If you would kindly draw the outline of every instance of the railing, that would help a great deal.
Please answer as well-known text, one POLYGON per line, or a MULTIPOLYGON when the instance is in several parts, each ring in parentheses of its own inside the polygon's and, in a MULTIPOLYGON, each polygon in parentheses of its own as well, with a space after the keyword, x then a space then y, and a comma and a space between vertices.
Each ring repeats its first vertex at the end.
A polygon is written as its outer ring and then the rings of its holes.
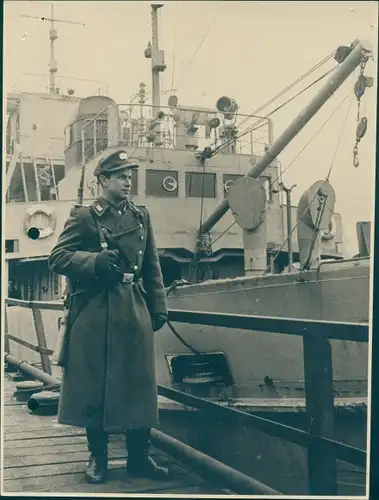
MULTIPOLYGON (((182 128, 184 124, 196 126, 197 131, 194 135, 198 142, 199 150, 206 146, 216 147, 221 145, 220 131, 223 127, 223 116, 214 109, 179 106, 175 108, 164 106, 156 106, 145 104, 141 105, 119 104, 118 108, 121 121, 124 125, 125 134, 123 139, 125 144, 132 147, 145 146, 150 143, 146 138, 150 133, 154 136, 154 126, 151 128, 151 122, 156 119, 159 111, 160 115, 158 122, 160 129, 160 136, 163 148, 170 148, 185 149, 185 142, 191 139, 191 135, 187 135, 182 128), (206 131, 211 120, 216 118, 220 119, 220 126, 209 129, 207 135, 206 131), (182 127, 177 126, 179 118, 182 127)), ((238 135, 250 129, 245 135, 237 138, 234 152, 240 154, 263 154, 265 147, 270 145, 272 141, 272 121, 266 117, 236 113, 233 119, 227 123, 234 122, 238 135)), ((224 151, 231 151, 228 147, 224 151)), ((232 142, 228 141, 230 146, 232 142)))
MULTIPOLYGON (((281 334, 303 336, 303 344, 305 392, 306 409, 310 425, 308 432, 261 417, 253 415, 207 400, 163 386, 158 385, 158 394, 181 404, 201 410, 220 421, 238 423, 242 426, 251 426, 269 435, 307 448, 308 458, 308 483, 310 495, 338 495, 337 459, 365 469, 367 465, 367 454, 364 450, 338 442, 333 439, 335 426, 334 419, 333 367, 330 339, 349 341, 368 342, 369 334, 369 327, 367 323, 356 323, 269 317, 195 311, 169 310, 169 318, 171 322, 213 326, 256 331, 264 331, 270 334, 281 334)), ((9 354, 9 339, 40 353, 42 366, 46 373, 52 373, 49 357, 53 352, 47 348, 42 321, 41 310, 50 310, 63 311, 63 303, 39 302, 31 302, 6 298, 6 304, 32 309, 38 344, 33 345, 9 333, 5 322, 5 352, 9 354)))

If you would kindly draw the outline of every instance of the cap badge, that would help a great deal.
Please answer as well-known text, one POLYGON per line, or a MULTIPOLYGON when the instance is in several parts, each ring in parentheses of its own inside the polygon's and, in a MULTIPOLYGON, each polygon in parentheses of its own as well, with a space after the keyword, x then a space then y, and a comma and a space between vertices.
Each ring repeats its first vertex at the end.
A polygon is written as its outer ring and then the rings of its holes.
POLYGON ((119 159, 122 160, 127 160, 128 158, 128 157, 127 153, 123 152, 119 154, 119 159))

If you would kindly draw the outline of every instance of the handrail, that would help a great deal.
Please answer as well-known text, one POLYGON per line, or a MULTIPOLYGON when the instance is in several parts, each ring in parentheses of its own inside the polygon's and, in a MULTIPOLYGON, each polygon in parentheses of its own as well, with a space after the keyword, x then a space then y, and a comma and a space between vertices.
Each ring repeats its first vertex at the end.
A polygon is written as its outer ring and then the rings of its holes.
MULTIPOLYGON (((308 432, 267 419, 225 406, 221 403, 199 398, 171 388, 158 385, 157 390, 159 395, 185 405, 208 413, 221 421, 231 421, 254 427, 269 435, 300 445, 308 449, 308 475, 309 489, 312 494, 334 494, 337 490, 337 459, 350 463, 362 468, 366 467, 367 455, 366 451, 333 440, 334 426, 333 364, 329 338, 362 342, 368 342, 368 323, 359 323, 258 316, 197 311, 171 310, 169 312, 169 319, 174 322, 242 329, 303 336, 305 394, 306 406, 311 425, 308 432), (317 462, 318 468, 313 467, 317 462)), ((63 311, 63 302, 28 301, 6 298, 4 303, 31 309, 34 315, 41 315, 41 309, 63 311)), ((37 335, 39 346, 35 347, 23 340, 11 335, 6 330, 6 340, 11 339, 33 350, 39 349, 41 356, 48 358, 46 343, 40 342, 44 337, 44 333, 37 335), (42 346, 44 353, 40 350, 42 346)), ((32 367, 25 362, 20 363, 7 352, 4 358, 27 372, 33 369, 34 377, 39 370, 41 379, 46 379, 45 372, 32 367)), ((36 324, 36 331, 38 323, 42 323, 42 316, 36 324)))
MULTIPOLYGON (((283 334, 301 336, 310 336, 316 334, 321 337, 338 340, 368 342, 369 324, 367 323, 330 321, 293 318, 273 317, 254 315, 233 314, 227 313, 218 313, 206 311, 193 311, 173 309, 169 309, 169 319, 173 322, 222 327, 258 331, 263 331, 268 333, 283 334)), ((63 302, 35 301, 26 301, 17 299, 5 298, 5 304, 31 309, 52 310, 64 310, 63 302)))

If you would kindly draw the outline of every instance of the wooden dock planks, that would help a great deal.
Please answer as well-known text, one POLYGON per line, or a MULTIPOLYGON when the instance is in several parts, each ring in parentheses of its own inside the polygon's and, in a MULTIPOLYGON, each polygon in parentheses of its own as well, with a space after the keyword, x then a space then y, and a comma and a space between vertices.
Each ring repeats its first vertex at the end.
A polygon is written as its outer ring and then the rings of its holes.
POLYGON ((156 494, 160 495, 171 494, 221 494, 232 493, 203 479, 197 474, 168 455, 154 448, 150 451, 158 464, 166 465, 170 468, 171 476, 168 481, 155 481, 143 478, 133 478, 128 475, 125 467, 126 453, 123 435, 111 435, 109 449, 110 462, 109 481, 100 485, 90 485, 85 481, 84 470, 88 458, 88 454, 84 430, 58 424, 56 416, 42 416, 30 414, 25 403, 16 402, 13 397, 14 384, 5 377, 3 390, 4 398, 4 415, 3 430, 4 447, 3 492, 8 493, 26 492, 73 493, 90 493, 156 494))

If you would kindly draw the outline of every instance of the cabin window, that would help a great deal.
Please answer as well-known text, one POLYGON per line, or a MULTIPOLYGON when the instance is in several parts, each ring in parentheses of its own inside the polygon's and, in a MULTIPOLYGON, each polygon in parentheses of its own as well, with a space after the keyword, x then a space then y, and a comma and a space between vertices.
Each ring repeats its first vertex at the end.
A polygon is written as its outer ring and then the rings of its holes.
POLYGON ((231 185, 235 183, 239 178, 244 177, 242 174, 224 174, 223 177, 223 187, 224 197, 225 197, 227 193, 230 186, 231 185))
POLYGON ((191 197, 202 198, 200 197, 209 198, 216 198, 216 174, 212 173, 186 172, 186 196, 191 197))
MULTIPOLYGON (((7 203, 12 202, 14 203, 28 201, 37 201, 37 196, 36 192, 35 185, 33 185, 33 179, 30 179, 28 184, 25 172, 25 165, 17 163, 13 173, 12 177, 7 193, 7 203), (31 193, 32 198, 31 200, 28 193, 29 189, 31 193)), ((9 165, 7 161, 7 170, 9 165)), ((33 171, 31 174, 33 175, 33 171)))
POLYGON ((169 170, 146 170, 146 194, 151 196, 170 197, 178 197, 178 172, 169 170))
POLYGON ((104 150, 108 147, 108 120, 106 119, 97 119, 96 122, 96 135, 95 154, 96 154, 104 150))
POLYGON ((57 198, 56 195, 56 188, 54 176, 54 172, 52 170, 51 165, 45 164, 37 165, 37 171, 39 186, 40 200, 43 201, 53 200, 57 198))
POLYGON ((107 138, 108 132, 108 121, 103 119, 97 119, 96 122, 96 137, 99 138, 107 138))
POLYGON ((11 116, 13 115, 8 115, 6 131, 6 153, 9 154, 13 154, 14 150, 14 138, 12 138, 11 127, 11 116))
MULTIPOLYGON (((16 165, 11 178, 10 184, 7 191, 7 202, 23 202, 28 201, 28 197, 26 196, 25 189, 26 185, 24 177, 24 173, 22 169, 20 163, 16 164, 16 165)), ((9 161, 6 165, 7 171, 9 167, 9 161)))
POLYGON ((15 253, 19 252, 19 240, 11 239, 6 239, 5 242, 5 252, 8 253, 15 253))

